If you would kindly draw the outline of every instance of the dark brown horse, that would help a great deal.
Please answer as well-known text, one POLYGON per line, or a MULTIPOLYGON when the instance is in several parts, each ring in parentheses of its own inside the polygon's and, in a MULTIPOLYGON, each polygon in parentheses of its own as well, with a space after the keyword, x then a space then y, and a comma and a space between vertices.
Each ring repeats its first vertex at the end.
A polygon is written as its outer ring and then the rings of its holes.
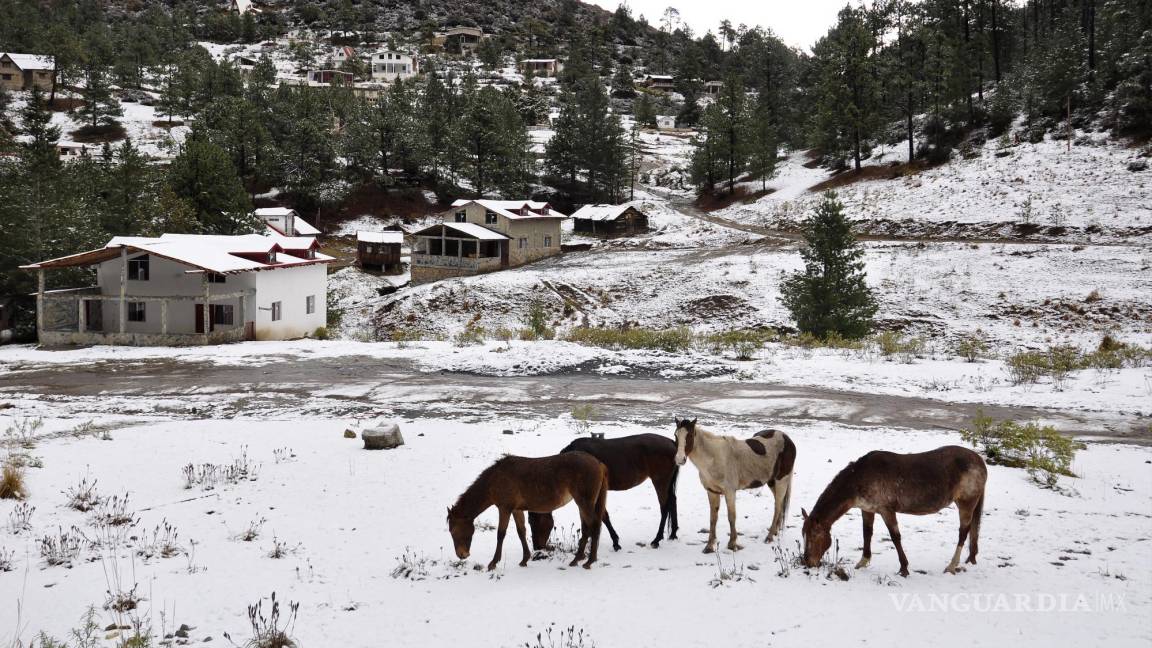
POLYGON ((958 508, 960 524, 958 544, 945 572, 956 574, 965 538, 970 542, 967 563, 975 564, 987 473, 984 461, 976 452, 960 446, 945 446, 928 452, 909 454, 873 451, 850 463, 832 481, 820 496, 811 513, 803 511, 804 565, 816 568, 831 544, 831 526, 851 508, 859 508, 862 512, 864 549, 857 568, 863 568, 870 563, 872 528, 875 515, 879 513, 886 525, 899 557, 901 576, 908 576, 908 561, 903 549, 896 514, 925 515, 935 513, 955 502, 958 508))
MULTIPOLYGON (((649 433, 610 439, 579 438, 566 446, 560 453, 585 452, 594 456, 608 468, 610 490, 622 491, 631 489, 650 479, 656 491, 660 507, 660 521, 657 535, 650 545, 655 548, 664 538, 665 523, 668 522, 670 530, 669 539, 676 540, 678 525, 675 486, 679 468, 675 463, 676 444, 671 438, 649 433)), ((551 513, 530 513, 528 517, 535 549, 545 549, 554 524, 551 513)), ((620 551, 619 537, 611 523, 606 510, 603 519, 612 540, 614 550, 620 551)))
POLYGON ((448 510, 447 520, 457 556, 462 560, 468 558, 475 528, 474 519, 491 506, 498 507, 499 519, 496 552, 487 569, 494 570, 500 559, 510 516, 514 517, 523 552, 522 566, 526 566, 530 556, 525 530, 524 512, 548 513, 574 500, 580 510, 581 532, 578 551, 570 566, 575 566, 584 558, 586 545, 591 539, 591 548, 583 568, 588 569, 597 558, 601 521, 604 515, 608 488, 607 468, 595 457, 580 451, 548 457, 536 458, 505 456, 483 471, 448 510))

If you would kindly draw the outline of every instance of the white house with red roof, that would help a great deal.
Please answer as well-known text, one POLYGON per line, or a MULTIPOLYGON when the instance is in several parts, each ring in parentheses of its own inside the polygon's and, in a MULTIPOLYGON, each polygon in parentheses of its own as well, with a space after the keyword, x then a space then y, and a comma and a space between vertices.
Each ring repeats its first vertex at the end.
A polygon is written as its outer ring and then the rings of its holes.
POLYGON ((293 339, 310 335, 326 324, 327 265, 335 259, 320 253, 316 238, 256 234, 235 236, 166 234, 158 237, 116 237, 102 248, 21 267, 38 272, 37 319, 40 343, 49 346, 96 344, 157 345, 195 345, 257 339, 262 340, 293 339), (64 268, 94 268, 95 286, 47 291, 46 272, 64 268))

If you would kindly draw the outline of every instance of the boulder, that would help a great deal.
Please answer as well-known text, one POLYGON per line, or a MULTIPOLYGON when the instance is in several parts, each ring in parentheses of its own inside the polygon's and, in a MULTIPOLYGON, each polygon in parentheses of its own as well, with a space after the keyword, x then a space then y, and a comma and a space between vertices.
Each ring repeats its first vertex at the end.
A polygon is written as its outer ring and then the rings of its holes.
POLYGON ((361 437, 364 443, 364 449, 372 450, 385 449, 391 449, 404 444, 404 440, 402 436, 398 425, 394 424, 387 424, 372 428, 367 428, 361 432, 361 437))
POLYGON ((1146 171, 1149 165, 1147 160, 1143 159, 1136 159, 1129 162, 1127 166, 1127 170, 1131 172, 1137 172, 1146 171))

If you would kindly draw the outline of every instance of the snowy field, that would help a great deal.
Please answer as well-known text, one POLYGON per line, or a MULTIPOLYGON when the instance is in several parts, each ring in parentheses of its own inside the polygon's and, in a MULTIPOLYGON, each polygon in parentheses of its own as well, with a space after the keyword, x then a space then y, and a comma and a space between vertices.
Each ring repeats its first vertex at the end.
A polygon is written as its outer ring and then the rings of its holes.
MULTIPOLYGON (((30 472, 31 529, 0 529, 0 545, 13 553, 13 572, 0 574, 0 595, 13 604, 0 608, 0 624, 9 635, 66 634, 90 604, 98 607, 101 628, 116 616, 100 609, 109 595, 135 589, 139 614, 157 633, 188 625, 191 643, 222 642, 225 631, 240 643, 249 634, 245 607, 276 592, 279 601, 301 603, 293 632, 304 646, 377 644, 383 636, 393 645, 521 646, 550 625, 581 628, 598 646, 713 646, 720 631, 732 646, 807 645, 892 635, 935 645, 1048 645, 1146 646, 1152 637, 1147 621, 1152 597, 1152 481, 1147 467, 1152 449, 1094 444, 1076 458, 1077 479, 1065 479, 1062 492, 1039 489, 1020 471, 991 467, 978 565, 955 577, 941 573, 957 531, 954 511, 900 520, 913 575, 898 578, 896 555, 879 529, 871 567, 853 571, 860 545, 859 517, 851 513, 833 529, 850 579, 846 582, 794 566, 801 506, 810 507, 826 482, 848 461, 875 447, 916 452, 959 440, 952 434, 814 424, 786 429, 798 445, 795 492, 788 528, 776 547, 759 542, 770 519, 771 495, 742 491, 738 506, 744 551, 702 556, 707 501, 690 464, 679 482, 681 538, 656 550, 639 545, 653 536, 659 513, 650 486, 610 495, 608 503, 624 549, 613 554, 606 537, 593 570, 568 569, 566 552, 518 568, 519 546, 510 534, 502 563, 492 574, 478 570, 494 549, 495 531, 481 524, 468 562, 455 561, 443 511, 483 468, 504 453, 534 456, 554 453, 574 437, 572 427, 557 419, 513 419, 494 414, 478 420, 401 420, 407 445, 395 451, 371 453, 341 435, 348 421, 296 419, 162 421, 95 434, 42 439, 32 451, 44 464, 30 472), (84 478, 96 481, 100 496, 128 495, 136 526, 97 529, 93 515, 66 509, 64 493, 84 478), (247 480, 186 489, 182 470, 187 463, 230 465, 245 456, 250 468, 247 480), (67 565, 45 566, 36 539, 74 527, 102 546, 83 545, 67 565), (829 610, 853 610, 853 623, 827 623, 829 610), (154 529, 172 526, 174 540, 155 539, 154 529), (242 538, 255 524, 256 538, 242 538)), ((558 512, 556 542, 570 546, 577 515, 571 506, 558 512)), ((604 422, 595 427, 611 436, 670 429, 604 422)), ((717 429, 744 436, 755 429, 717 423, 717 429)), ((15 506, 0 501, 0 519, 8 519, 15 506)), ((49 420, 48 430, 72 425, 49 420)), ((496 523, 491 510, 478 522, 496 523)))
MULTIPOLYGON (((1024 224, 1082 230, 1099 238, 1114 239, 1139 229, 1146 236, 1152 224, 1152 172, 1128 172, 1126 164, 1137 156, 1137 151, 1107 138, 1080 133, 1076 144, 1069 149, 1065 142, 1048 140, 1035 144, 1025 142, 1007 146, 996 140, 987 142, 971 160, 957 155, 948 164, 893 180, 871 180, 852 183, 836 190, 850 217, 880 232, 874 221, 892 222, 910 229, 916 224, 1024 224)), ((803 167, 807 159, 802 153, 787 157, 768 187, 775 191, 752 204, 733 206, 717 214, 738 222, 784 227, 795 224, 821 197, 807 189, 830 177, 826 170, 803 167)), ((869 161, 868 166, 904 161, 897 146, 890 155, 869 161)), ((759 189, 759 183, 749 183, 749 188, 759 189)))

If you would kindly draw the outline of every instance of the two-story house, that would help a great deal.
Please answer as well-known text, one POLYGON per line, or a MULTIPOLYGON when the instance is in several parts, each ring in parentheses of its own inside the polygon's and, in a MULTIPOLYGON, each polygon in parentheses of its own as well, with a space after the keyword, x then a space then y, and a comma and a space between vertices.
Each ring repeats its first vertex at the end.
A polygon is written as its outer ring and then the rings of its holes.
POLYGON ((545 202, 476 199, 455 201, 450 209, 442 215, 443 222, 414 233, 415 246, 411 258, 412 283, 417 284, 451 277, 472 275, 520 265, 561 253, 561 223, 568 216, 554 210, 545 202))
POLYGON ((41 344, 52 346, 83 344, 168 345, 209 344, 254 339, 267 340, 301 338, 326 325, 327 265, 335 259, 319 253, 316 238, 251 235, 231 236, 166 234, 159 237, 116 237, 102 248, 21 267, 38 272, 37 325, 41 344), (54 269, 94 267, 96 286, 46 291, 46 272, 54 269))
POLYGON ((30 90, 34 85, 46 91, 52 88, 54 74, 54 59, 49 56, 5 52, 0 54, 0 86, 11 91, 30 90))
POLYGON ((416 76, 419 72, 419 64, 416 58, 409 54, 395 51, 379 51, 373 54, 371 61, 371 74, 373 81, 392 82, 398 80, 405 80, 416 76))

